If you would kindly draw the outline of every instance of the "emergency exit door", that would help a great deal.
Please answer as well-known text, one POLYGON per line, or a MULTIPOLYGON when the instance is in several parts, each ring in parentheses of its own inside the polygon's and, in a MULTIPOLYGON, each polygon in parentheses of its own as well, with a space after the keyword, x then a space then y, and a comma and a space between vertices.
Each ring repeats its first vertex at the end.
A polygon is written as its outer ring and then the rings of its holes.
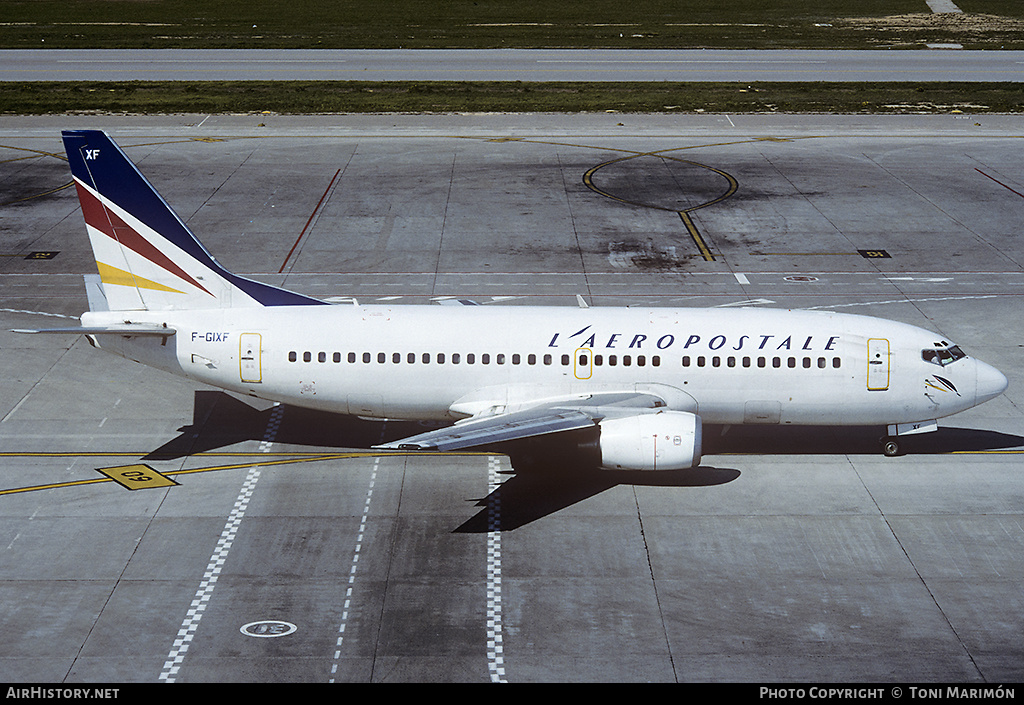
POLYGON ((581 380, 590 379, 592 375, 593 355, 591 350, 587 348, 580 348, 576 350, 574 358, 574 373, 576 378, 581 380))
POLYGON ((243 333, 240 337, 240 349, 239 360, 241 381, 248 383, 260 383, 262 379, 261 356, 261 335, 256 333, 243 333))
POLYGON ((872 391, 883 391, 889 389, 890 375, 890 348, 888 339, 868 339, 867 390, 872 391))

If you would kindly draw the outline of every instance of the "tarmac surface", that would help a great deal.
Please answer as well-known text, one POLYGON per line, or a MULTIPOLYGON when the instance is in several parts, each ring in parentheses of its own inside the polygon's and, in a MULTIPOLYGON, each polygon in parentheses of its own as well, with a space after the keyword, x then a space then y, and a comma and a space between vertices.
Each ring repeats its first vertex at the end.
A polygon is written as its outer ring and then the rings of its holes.
POLYGON ((1019 82, 1024 80, 1024 51, 920 50, 616 50, 605 49, 467 50, 195 50, 191 49, 121 50, 32 50, 0 50, 0 81, 251 80, 263 80, 572 81, 996 81, 1019 82))
POLYGON ((0 131, 0 671, 7 682, 737 682, 1012 683, 1024 680, 1024 333, 1023 177, 1024 118, 1016 116, 573 115, 5 117, 0 131), (708 428, 704 462, 696 470, 660 473, 594 472, 546 443, 477 454, 380 454, 367 448, 410 431, 410 424, 372 422, 237 398, 94 350, 81 337, 19 336, 8 329, 68 325, 87 307, 82 274, 96 271, 60 143, 60 128, 106 128, 225 267, 331 301, 422 303, 458 297, 489 305, 626 305, 816 308, 876 315, 929 328, 1006 373, 1011 385, 1003 397, 941 422, 939 432, 914 438, 903 457, 882 457, 876 429, 708 428))

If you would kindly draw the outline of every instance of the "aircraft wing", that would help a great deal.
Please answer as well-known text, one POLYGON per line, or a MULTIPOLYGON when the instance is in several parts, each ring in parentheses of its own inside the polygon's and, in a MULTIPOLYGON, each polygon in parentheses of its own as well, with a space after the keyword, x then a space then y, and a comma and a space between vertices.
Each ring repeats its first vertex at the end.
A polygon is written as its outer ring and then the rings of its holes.
POLYGON ((478 419, 471 418, 451 426, 373 447, 382 449, 405 450, 425 450, 448 451, 559 432, 593 427, 596 421, 591 415, 580 410, 564 409, 539 409, 506 414, 499 414, 478 419))
POLYGON ((27 334, 76 334, 99 335, 144 336, 154 336, 167 338, 176 334, 176 329, 167 327, 142 324, 120 324, 120 325, 85 327, 81 326, 45 329, 12 329, 12 332, 27 334))
POLYGON ((474 405, 484 410, 451 426, 373 447, 384 449, 449 451, 561 432, 590 428, 609 416, 621 416, 647 413, 666 407, 666 400, 660 395, 650 391, 620 390, 532 402, 523 399, 509 410, 493 413, 494 406, 488 402, 478 402, 474 405))

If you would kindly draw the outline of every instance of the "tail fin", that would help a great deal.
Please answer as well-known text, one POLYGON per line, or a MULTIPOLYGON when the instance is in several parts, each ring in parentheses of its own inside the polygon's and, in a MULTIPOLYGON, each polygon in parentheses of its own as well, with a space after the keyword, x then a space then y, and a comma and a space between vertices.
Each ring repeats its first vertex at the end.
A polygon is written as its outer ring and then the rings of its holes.
POLYGON ((232 274, 216 261, 111 138, 102 130, 63 131, 62 136, 100 276, 102 291, 111 310, 173 310, 321 304, 318 300, 232 274))

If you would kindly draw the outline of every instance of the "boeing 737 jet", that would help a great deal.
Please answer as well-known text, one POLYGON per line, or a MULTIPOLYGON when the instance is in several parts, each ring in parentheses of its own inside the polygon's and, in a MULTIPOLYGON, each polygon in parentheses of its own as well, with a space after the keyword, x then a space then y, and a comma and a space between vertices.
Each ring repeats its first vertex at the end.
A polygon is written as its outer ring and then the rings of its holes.
POLYGON ((99 273, 85 276, 90 310, 81 316, 81 327, 44 331, 84 333, 92 345, 132 360, 223 389, 281 403, 364 417, 449 421, 441 428, 377 447, 385 449, 451 450, 591 428, 602 468, 642 470, 686 469, 701 463, 702 424, 873 425, 887 428, 882 447, 887 456, 899 453, 900 436, 936 430, 936 421, 999 396, 1007 386, 1005 375, 928 330, 877 318, 820 311, 731 309, 331 304, 230 273, 219 264, 106 133, 65 130, 63 139, 99 273))

